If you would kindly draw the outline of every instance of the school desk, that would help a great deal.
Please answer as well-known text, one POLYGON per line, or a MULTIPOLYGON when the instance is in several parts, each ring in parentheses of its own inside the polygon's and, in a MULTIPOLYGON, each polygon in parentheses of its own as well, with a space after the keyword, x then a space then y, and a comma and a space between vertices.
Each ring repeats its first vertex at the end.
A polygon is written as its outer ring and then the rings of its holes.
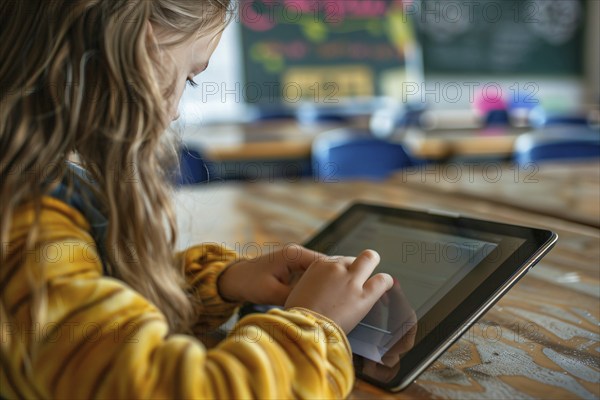
POLYGON ((382 183, 360 181, 325 183, 310 180, 290 181, 269 180, 255 183, 227 182, 181 189, 176 195, 177 213, 180 229, 179 247, 204 241, 223 243, 252 258, 277 243, 303 242, 354 200, 370 201, 402 207, 445 210, 475 217, 551 229, 558 233, 559 241, 553 250, 521 280, 488 312, 413 383, 404 392, 389 394, 362 381, 357 382, 351 398, 462 398, 484 399, 517 398, 599 398, 600 391, 600 230, 596 224, 599 216, 597 197, 600 190, 600 163, 578 166, 587 172, 581 174, 567 165, 540 165, 536 190, 531 189, 527 207, 506 193, 523 188, 507 179, 498 181, 493 188, 501 195, 475 195, 466 182, 449 190, 443 185, 414 182, 400 182, 398 176, 382 183), (560 210, 569 208, 573 211, 565 214, 560 210), (535 203, 546 205, 536 210, 535 203), (583 176, 584 183, 573 177, 583 176), (580 194, 566 197, 567 192, 580 194), (555 196, 552 201, 543 198, 555 196))
POLYGON ((482 160, 476 161, 426 165, 408 168, 396 173, 391 180, 399 185, 417 186, 421 190, 437 193, 442 192, 445 198, 456 196, 463 198, 482 199, 491 204, 508 204, 513 207, 539 214, 600 228, 600 189, 599 185, 600 163, 596 162, 570 160, 559 163, 528 163, 520 166, 516 164, 482 160))
MULTIPOLYGON (((344 124, 328 123, 313 125, 302 125, 293 120, 273 120, 242 124, 232 124, 201 126, 191 126, 187 128, 184 137, 184 143, 202 150, 208 160, 216 162, 235 162, 273 160, 310 160, 312 141, 316 135, 331 129, 343 127, 361 129, 368 129, 368 119, 358 118, 344 124)), ((393 139, 401 141, 414 157, 437 160, 457 156, 504 158, 511 155, 516 137, 523 129, 513 129, 506 132, 490 131, 484 134, 475 130, 447 130, 425 131, 418 129, 411 129, 407 134, 393 139)))

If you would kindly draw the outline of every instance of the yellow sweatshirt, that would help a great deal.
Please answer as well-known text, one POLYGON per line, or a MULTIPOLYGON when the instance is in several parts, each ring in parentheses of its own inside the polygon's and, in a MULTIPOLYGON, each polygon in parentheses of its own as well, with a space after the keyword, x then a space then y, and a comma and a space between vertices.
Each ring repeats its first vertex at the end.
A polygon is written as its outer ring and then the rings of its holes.
MULTIPOLYGON (((242 319, 226 339, 209 351, 196 337, 170 333, 164 315, 145 298, 122 282, 103 275, 101 262, 86 219, 78 210, 55 198, 43 197, 41 216, 41 235, 33 251, 24 254, 24 239, 33 222, 34 211, 31 206, 22 206, 15 215, 11 226, 8 262, 0 267, 0 295, 12 320, 0 321, 0 398, 46 398, 67 399, 102 398, 118 399, 195 398, 338 398, 348 396, 354 377, 349 346, 345 336, 335 324, 323 317, 304 309, 273 310, 265 314, 253 314, 242 319), (31 322, 31 287, 46 287, 47 321, 41 326, 31 322)), ((200 244, 179 255, 185 259, 187 275, 203 305, 197 316, 197 326, 216 327, 231 315, 236 307, 220 298, 216 286, 217 276, 235 254, 218 246, 200 244)))

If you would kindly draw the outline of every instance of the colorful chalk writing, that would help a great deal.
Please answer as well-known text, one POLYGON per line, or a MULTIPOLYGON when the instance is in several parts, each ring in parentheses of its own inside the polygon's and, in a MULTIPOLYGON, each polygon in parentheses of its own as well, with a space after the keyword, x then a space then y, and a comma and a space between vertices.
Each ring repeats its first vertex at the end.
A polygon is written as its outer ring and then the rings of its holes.
POLYGON ((360 96, 371 96, 381 94, 379 78, 385 72, 403 70, 406 59, 406 49, 412 46, 414 39, 411 21, 403 12, 413 1, 401 0, 242 0, 239 7, 247 82, 288 82, 290 78, 301 77, 302 86, 311 84, 306 79, 328 79, 338 86, 339 93, 360 96), (350 86, 352 80, 347 78, 353 71, 358 74, 354 85, 350 86), (343 75, 330 73, 337 68, 346 71, 343 75), (296 72, 290 74, 290 69, 296 72))

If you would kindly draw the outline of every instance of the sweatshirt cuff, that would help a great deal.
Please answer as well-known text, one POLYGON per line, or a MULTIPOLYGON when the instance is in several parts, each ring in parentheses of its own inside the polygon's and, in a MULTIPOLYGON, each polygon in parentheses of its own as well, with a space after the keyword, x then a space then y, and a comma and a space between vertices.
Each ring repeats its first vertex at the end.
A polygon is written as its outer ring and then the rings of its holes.
POLYGON ((189 292, 195 300, 196 315, 198 319, 196 329, 211 330, 228 319, 242 303, 238 302, 231 302, 221 296, 217 286, 219 277, 227 267, 237 260, 237 253, 217 244, 202 244, 190 248, 180 255, 183 260, 189 292))
POLYGON ((286 311, 302 314, 303 315, 315 319, 315 322, 320 322, 321 327, 325 330, 327 334, 333 334, 334 332, 341 338, 348 353, 352 357, 352 351, 348 340, 346 335, 339 325, 332 320, 325 316, 312 310, 306 308, 300 307, 294 307, 284 310, 286 311))

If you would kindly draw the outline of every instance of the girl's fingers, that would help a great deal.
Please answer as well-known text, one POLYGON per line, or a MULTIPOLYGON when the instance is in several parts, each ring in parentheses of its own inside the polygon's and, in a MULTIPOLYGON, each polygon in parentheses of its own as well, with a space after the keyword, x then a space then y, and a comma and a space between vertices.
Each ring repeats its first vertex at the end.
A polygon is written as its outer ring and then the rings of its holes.
POLYGON ((286 247, 283 251, 283 256, 288 267, 292 270, 305 270, 315 261, 322 258, 326 257, 325 255, 298 245, 294 245, 286 247))
POLYGON ((349 268, 350 271, 355 274, 355 278, 362 283, 366 281, 370 277, 374 270, 380 262, 380 257, 378 253, 372 250, 365 250, 358 255, 358 256, 349 268))
POLYGON ((375 275, 368 279, 363 288, 368 297, 374 302, 378 300, 382 295, 392 288, 394 283, 393 279, 389 274, 385 273, 380 273, 375 275))

